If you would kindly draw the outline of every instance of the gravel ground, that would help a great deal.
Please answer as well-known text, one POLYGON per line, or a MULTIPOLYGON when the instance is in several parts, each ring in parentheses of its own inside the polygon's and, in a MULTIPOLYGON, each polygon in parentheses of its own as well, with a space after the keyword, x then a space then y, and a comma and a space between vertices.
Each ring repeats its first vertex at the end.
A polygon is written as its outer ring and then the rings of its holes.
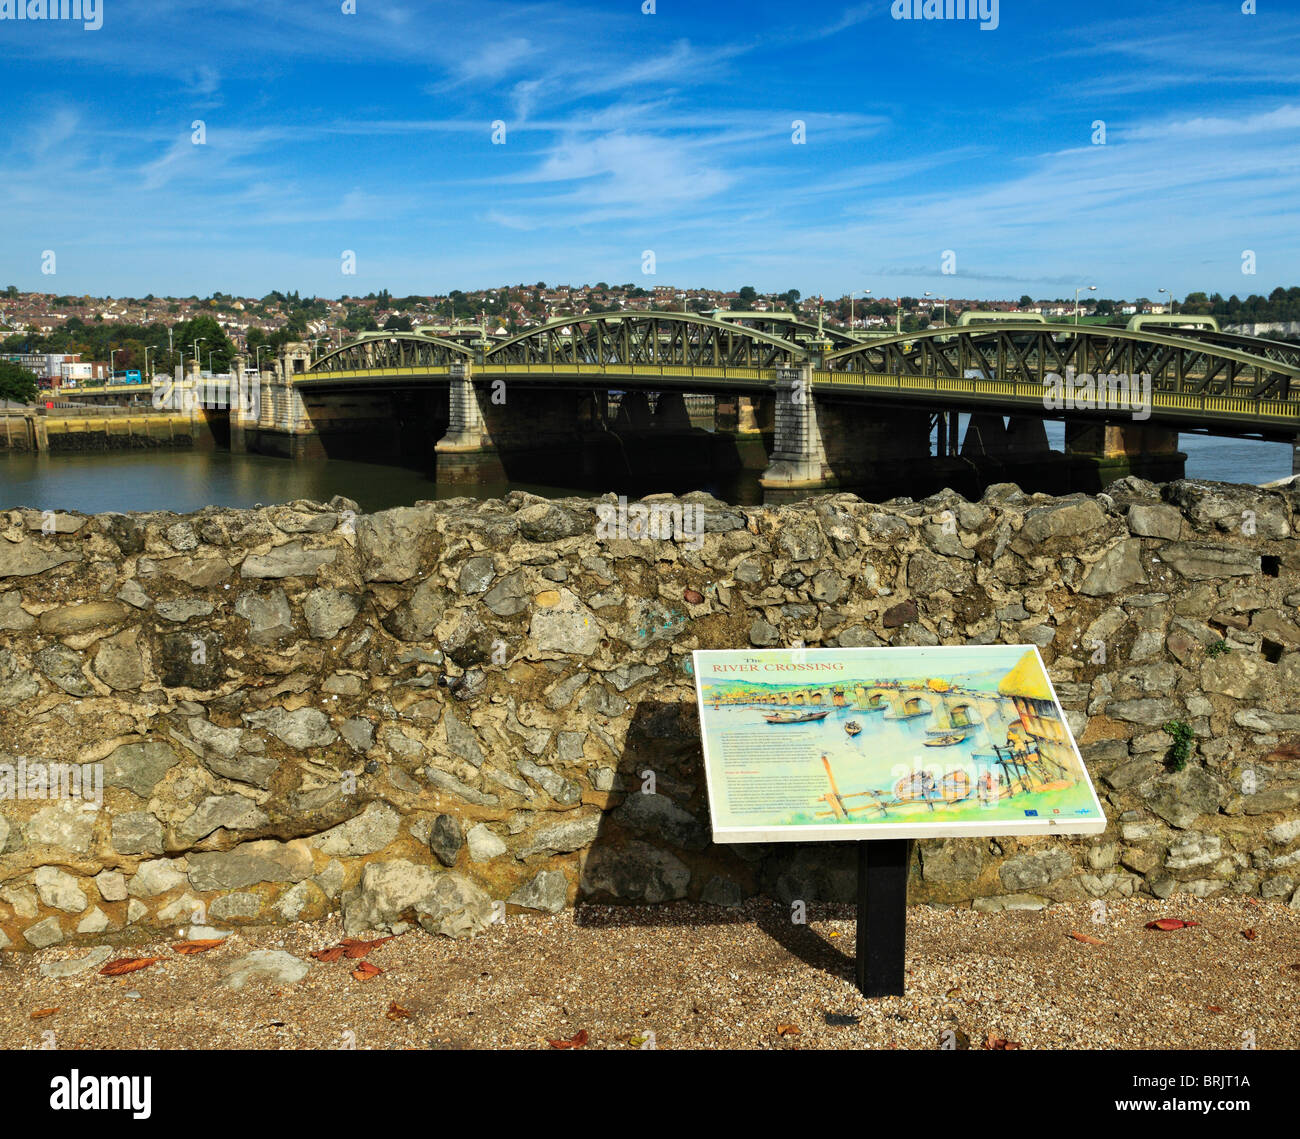
POLYGON ((854 914, 852 907, 811 906, 808 926, 792 926, 787 909, 761 899, 732 912, 689 902, 656 907, 587 907, 553 916, 516 913, 478 938, 463 943, 414 931, 371 949, 365 958, 384 971, 364 981, 352 978, 357 960, 316 963, 298 984, 255 981, 238 992, 222 986, 223 969, 252 950, 283 950, 301 959, 342 939, 339 921, 241 930, 207 953, 181 956, 164 939, 117 946, 112 957, 163 956, 157 964, 124 976, 43 977, 39 965, 85 956, 84 949, 0 954, 0 1048, 42 1048, 542 1048, 585 1031, 587 1048, 938 1048, 942 1046, 1048 1048, 1239 1049, 1251 1041, 1260 1049, 1300 1048, 1300 913, 1280 903, 1229 899, 1115 902, 1100 925, 1086 903, 993 914, 916 907, 908 911, 907 995, 867 1002, 853 986, 854 914), (1169 932, 1146 930, 1146 921, 1175 916, 1201 924, 1169 932), (827 1013, 857 1018, 856 1024, 828 1025, 827 1013), (1096 946, 1070 937, 1072 930, 1102 940, 1096 946))

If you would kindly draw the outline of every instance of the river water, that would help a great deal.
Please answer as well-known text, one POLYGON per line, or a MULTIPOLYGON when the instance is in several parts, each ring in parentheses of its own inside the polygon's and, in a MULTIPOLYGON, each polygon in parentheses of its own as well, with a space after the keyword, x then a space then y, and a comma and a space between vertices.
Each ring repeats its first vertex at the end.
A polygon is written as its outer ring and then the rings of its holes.
MULTIPOLYGON (((550 497, 589 494, 593 491, 528 483, 437 484, 425 473, 400 467, 346 461, 298 462, 262 456, 222 452, 160 450, 48 455, 0 455, 0 508, 24 506, 40 509, 69 509, 83 512, 165 510, 187 513, 209 505, 248 507, 304 498, 321 501, 338 494, 357 501, 364 512, 411 504, 418 499, 499 497, 515 488, 550 497)), ((1187 477, 1229 482, 1264 483, 1291 475, 1291 446, 1284 444, 1183 435, 1179 445, 1187 455, 1187 477)), ((762 502, 762 492, 753 473, 717 485, 700 487, 729 500, 746 504, 762 502)), ((1063 424, 1048 422, 1047 435, 1054 450, 1063 448, 1063 424)))

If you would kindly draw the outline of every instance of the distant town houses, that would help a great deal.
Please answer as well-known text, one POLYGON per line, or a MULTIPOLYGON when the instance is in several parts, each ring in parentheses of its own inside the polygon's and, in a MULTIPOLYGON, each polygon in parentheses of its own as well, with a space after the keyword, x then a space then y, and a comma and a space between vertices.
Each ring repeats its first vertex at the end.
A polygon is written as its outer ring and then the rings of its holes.
MULTIPOLYGON (((330 299, 275 292, 261 298, 215 293, 209 297, 90 297, 0 289, 0 338, 7 352, 86 348, 92 341, 81 330, 108 325, 155 331, 209 316, 237 351, 250 352, 258 344, 302 340, 325 352, 367 332, 427 328, 486 328, 491 335, 514 334, 547 322, 607 312, 686 311, 705 315, 720 310, 792 315, 831 328, 886 332, 898 327, 905 331, 958 320, 968 310, 1034 314, 1050 320, 1125 320, 1136 314, 1164 314, 1170 306, 1144 298, 1103 300, 1095 297, 1041 298, 991 300, 957 297, 874 296, 802 297, 796 290, 764 294, 748 286, 738 289, 625 284, 550 284, 542 282, 394 298, 388 291, 330 299)), ((1276 289, 1267 297, 1230 298, 1190 292, 1177 311, 1210 312, 1229 320, 1300 320, 1300 288, 1276 289)))

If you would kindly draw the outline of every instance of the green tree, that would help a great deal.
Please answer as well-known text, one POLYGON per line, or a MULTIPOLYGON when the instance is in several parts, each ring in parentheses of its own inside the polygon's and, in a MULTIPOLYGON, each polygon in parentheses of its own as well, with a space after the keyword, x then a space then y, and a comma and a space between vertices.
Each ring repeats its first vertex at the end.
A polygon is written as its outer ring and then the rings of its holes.
POLYGON ((0 400, 8 400, 24 404, 29 404, 35 401, 37 392, 37 378, 34 373, 18 364, 7 360, 0 360, 0 400))
POLYGON ((1033 298, 1026 293, 1019 298, 1018 307, 1023 309, 1032 306, 1033 302, 1033 298))
POLYGON ((738 293, 738 301, 743 305, 751 305, 757 298, 758 294, 753 286, 746 285, 741 287, 738 293))

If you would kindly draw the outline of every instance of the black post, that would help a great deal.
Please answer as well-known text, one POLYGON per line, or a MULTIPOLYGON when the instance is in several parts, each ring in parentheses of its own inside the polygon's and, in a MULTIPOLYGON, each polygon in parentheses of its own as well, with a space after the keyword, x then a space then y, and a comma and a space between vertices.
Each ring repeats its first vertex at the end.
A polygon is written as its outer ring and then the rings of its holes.
POLYGON ((856 981, 858 989, 867 997, 902 995, 904 991, 904 975, 907 885, 911 843, 907 838, 858 842, 858 891, 856 981))

